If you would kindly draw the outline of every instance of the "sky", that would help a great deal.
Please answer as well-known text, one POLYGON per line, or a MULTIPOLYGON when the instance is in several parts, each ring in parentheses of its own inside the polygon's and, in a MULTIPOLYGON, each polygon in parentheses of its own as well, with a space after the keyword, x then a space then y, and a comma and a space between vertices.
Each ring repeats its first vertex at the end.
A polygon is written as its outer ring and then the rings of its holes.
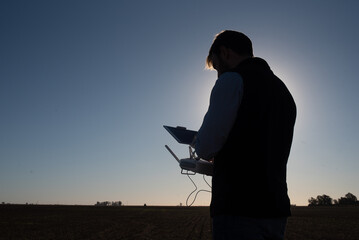
MULTIPOLYGON (((184 204, 188 195, 194 188, 187 176, 181 175, 179 165, 163 146, 167 143, 180 158, 188 157, 188 148, 176 142, 164 129, 163 125, 182 126, 198 131, 208 107, 210 92, 216 81, 216 71, 205 70, 205 59, 215 35, 225 29, 241 31, 252 39, 255 56, 265 59, 290 90, 296 102, 298 111, 292 148, 287 168, 288 191, 292 204, 307 205, 310 197, 326 194, 336 199, 350 192, 359 197, 359 139, 359 82, 357 78, 359 45, 359 1, 353 1, 181 1, 155 1, 121 0, 46 1, 6 0, 0 2, 0 202, 50 204, 94 204, 98 201, 121 201, 126 205, 175 205, 184 204)), ((201 191, 194 205, 210 205, 210 194, 201 191)), ((199 189, 208 189, 200 174, 193 177, 199 189)), ((233 189, 240 194, 242 189, 233 189)))

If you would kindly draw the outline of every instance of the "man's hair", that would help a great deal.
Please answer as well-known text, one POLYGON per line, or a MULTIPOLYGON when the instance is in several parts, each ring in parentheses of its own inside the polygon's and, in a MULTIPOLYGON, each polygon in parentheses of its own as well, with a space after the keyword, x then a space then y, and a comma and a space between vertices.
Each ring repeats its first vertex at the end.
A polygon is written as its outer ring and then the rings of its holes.
POLYGON ((215 36, 213 42, 206 60, 206 67, 209 69, 213 69, 213 56, 214 54, 218 56, 220 53, 220 47, 223 46, 228 48, 240 55, 243 55, 253 57, 253 52, 252 43, 250 39, 244 34, 240 32, 229 30, 224 30, 215 36))

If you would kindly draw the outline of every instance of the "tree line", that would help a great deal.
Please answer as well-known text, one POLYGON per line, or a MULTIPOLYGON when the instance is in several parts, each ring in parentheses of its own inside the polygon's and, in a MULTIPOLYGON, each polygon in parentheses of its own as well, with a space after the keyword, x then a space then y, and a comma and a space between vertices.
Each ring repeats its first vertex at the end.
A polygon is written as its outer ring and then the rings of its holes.
POLYGON ((352 206, 354 205, 359 206, 359 202, 357 198, 354 194, 350 193, 347 193, 345 196, 338 199, 333 199, 329 196, 324 194, 323 195, 319 195, 315 198, 311 197, 312 198, 308 199, 308 206, 352 206))
POLYGON ((100 202, 99 201, 94 205, 97 206, 122 206, 122 202, 121 201, 113 202, 108 201, 100 202))

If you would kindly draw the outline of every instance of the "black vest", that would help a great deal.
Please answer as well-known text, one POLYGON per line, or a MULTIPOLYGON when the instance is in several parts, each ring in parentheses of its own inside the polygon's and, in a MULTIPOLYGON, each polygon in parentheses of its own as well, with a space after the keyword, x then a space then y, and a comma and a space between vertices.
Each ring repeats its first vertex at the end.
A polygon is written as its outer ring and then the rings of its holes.
POLYGON ((212 190, 211 215, 214 216, 223 214, 252 217, 283 217, 290 216, 290 201, 287 193, 286 174, 286 167, 291 147, 296 116, 296 105, 290 93, 282 81, 274 75, 267 63, 261 58, 251 58, 244 61, 233 71, 239 73, 243 79, 243 97, 238 111, 236 120, 224 146, 214 159, 214 174, 212 180, 212 190))

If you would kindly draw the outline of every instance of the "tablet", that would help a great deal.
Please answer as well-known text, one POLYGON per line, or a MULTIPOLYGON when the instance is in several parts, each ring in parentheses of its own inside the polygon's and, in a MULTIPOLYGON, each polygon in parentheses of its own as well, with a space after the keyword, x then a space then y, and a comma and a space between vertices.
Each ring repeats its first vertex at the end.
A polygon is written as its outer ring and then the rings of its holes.
POLYGON ((164 124, 164 128, 176 139, 178 143, 190 145, 193 141, 198 131, 188 130, 184 127, 175 127, 165 126, 164 124))

